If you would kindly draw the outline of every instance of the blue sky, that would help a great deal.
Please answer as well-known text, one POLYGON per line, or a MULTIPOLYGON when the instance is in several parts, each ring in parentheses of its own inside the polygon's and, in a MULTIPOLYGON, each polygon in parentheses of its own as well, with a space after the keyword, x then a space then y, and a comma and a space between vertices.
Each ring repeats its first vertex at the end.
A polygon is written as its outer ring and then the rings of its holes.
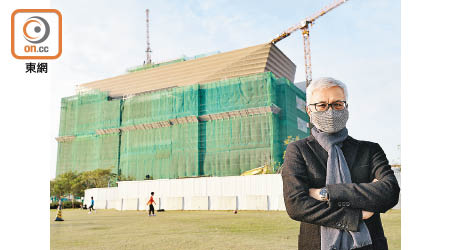
MULTIPOLYGON (((58 137, 60 98, 75 94, 75 85, 118 75, 124 74, 127 68, 141 64, 145 59, 145 8, 150 9, 150 38, 153 61, 162 61, 214 51, 228 51, 268 42, 278 34, 329 4, 332 0, 262 1, 194 1, 71 1, 53 0, 51 6, 61 11, 63 18, 63 52, 61 57, 50 65, 52 77, 52 114, 54 154, 54 163, 51 167, 51 178, 55 175, 57 146, 54 137, 58 137)), ((399 162, 400 124, 400 0, 388 0, 366 1, 351 0, 317 20, 310 32, 313 78, 329 76, 339 79, 348 85, 350 118, 348 124, 349 134, 356 139, 374 141, 381 145, 391 163, 399 162)), ((296 82, 304 81, 303 41, 298 31, 276 45, 297 65, 296 82)))

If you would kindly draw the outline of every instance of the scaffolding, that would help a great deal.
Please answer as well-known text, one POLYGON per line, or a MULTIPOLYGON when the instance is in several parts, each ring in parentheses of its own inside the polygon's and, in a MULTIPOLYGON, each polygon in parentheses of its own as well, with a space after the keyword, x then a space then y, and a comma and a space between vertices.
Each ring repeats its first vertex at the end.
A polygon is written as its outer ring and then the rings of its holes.
POLYGON ((231 78, 215 82, 168 88, 135 95, 127 98, 117 99, 110 99, 106 92, 89 92, 62 99, 60 129, 58 141, 57 175, 71 170, 79 172, 101 168, 112 168, 113 172, 143 180, 148 174, 155 179, 203 176, 224 176, 239 175, 248 170, 265 165, 278 166, 281 162, 286 145, 282 142, 289 136, 303 138, 310 134, 307 127, 308 117, 300 102, 305 100, 305 93, 285 78, 277 78, 271 71, 248 76, 231 78))

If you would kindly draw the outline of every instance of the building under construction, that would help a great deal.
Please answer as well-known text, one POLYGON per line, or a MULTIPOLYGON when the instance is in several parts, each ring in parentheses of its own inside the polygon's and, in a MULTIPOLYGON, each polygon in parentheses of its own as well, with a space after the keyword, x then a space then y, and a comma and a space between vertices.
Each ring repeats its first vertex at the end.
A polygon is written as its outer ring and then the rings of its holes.
POLYGON ((295 64, 274 45, 269 43, 223 53, 181 59, 159 64, 149 64, 130 70, 126 74, 80 85, 75 96, 62 98, 56 175, 69 171, 83 172, 89 170, 109 168, 119 175, 134 177, 137 181, 150 177, 154 179, 202 176, 222 176, 239 175, 245 171, 265 165, 276 167, 283 162, 284 142, 289 136, 303 138, 310 132, 307 127, 308 117, 305 111, 305 93, 294 85, 295 64))

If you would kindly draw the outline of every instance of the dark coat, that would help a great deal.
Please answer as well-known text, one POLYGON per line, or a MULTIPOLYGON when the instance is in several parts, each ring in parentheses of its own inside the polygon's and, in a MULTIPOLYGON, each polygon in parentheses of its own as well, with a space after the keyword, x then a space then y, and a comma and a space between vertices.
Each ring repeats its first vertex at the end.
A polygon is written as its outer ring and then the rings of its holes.
POLYGON ((283 187, 284 199, 287 213, 294 220, 301 221, 298 245, 298 250, 320 250, 320 226, 325 226, 343 230, 358 231, 358 225, 362 218, 362 210, 374 212, 372 217, 364 221, 368 227, 373 245, 363 249, 384 250, 388 248, 379 213, 383 213, 395 206, 398 201, 400 189, 394 174, 382 149, 377 143, 356 140, 349 135, 343 143, 342 150, 351 173, 352 183, 327 185, 330 198, 330 202, 319 201, 309 196, 309 188, 321 188, 325 186, 327 162, 328 154, 311 135, 307 138, 290 143, 287 147, 284 161, 281 173, 283 181, 283 187), (376 178, 378 182, 370 183, 376 178))

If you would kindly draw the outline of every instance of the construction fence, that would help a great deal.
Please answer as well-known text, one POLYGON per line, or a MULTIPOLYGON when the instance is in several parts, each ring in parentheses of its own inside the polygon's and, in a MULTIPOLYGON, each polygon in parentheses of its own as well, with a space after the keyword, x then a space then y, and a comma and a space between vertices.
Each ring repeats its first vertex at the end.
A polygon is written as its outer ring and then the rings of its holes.
POLYGON ((286 146, 284 142, 288 136, 303 138, 310 134, 307 127, 308 117, 305 111, 305 94, 292 83, 284 78, 276 78, 270 71, 245 77, 232 78, 216 82, 163 89, 112 100, 105 92, 91 92, 70 97, 63 98, 61 102, 61 115, 58 145, 57 175, 69 171, 79 172, 101 168, 110 168, 116 173, 142 180, 148 175, 155 179, 168 179, 197 176, 222 176, 239 175, 243 172, 267 164, 275 167, 282 164, 283 153, 286 146))
POLYGON ((270 174, 266 175, 242 176, 212 177, 189 178, 183 179, 168 179, 137 181, 129 181, 119 182, 118 187, 108 188, 97 188, 85 190, 85 197, 84 201, 89 207, 90 197, 93 197, 95 202, 95 209, 140 210, 148 210, 147 200, 148 202, 151 192, 155 192, 156 209, 175 210, 285 210, 282 188, 282 180, 280 174, 270 174))
MULTIPOLYGON (((155 193, 154 198, 156 202, 156 209, 175 210, 285 210, 283 194, 282 179, 280 174, 268 174, 264 175, 242 176, 210 177, 191 178, 181 179, 169 179, 134 181, 127 181, 119 182, 118 187, 106 188, 95 188, 85 190, 85 196, 84 203, 89 206, 90 197, 93 197, 95 202, 95 209, 140 210, 148 210, 147 200, 149 200, 151 191, 155 193)), ((401 172, 394 172, 399 184, 401 184, 401 172)), ((392 209, 401 209, 400 199, 397 205, 392 209)))

